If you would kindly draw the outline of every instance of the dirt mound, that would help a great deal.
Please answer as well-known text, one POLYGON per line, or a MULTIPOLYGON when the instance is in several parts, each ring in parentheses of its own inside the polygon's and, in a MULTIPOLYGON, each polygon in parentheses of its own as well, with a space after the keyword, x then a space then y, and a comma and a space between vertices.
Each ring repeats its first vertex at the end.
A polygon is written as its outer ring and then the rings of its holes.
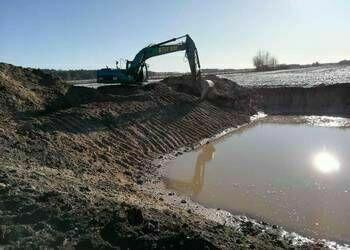
POLYGON ((176 91, 185 93, 200 97, 202 93, 203 83, 208 80, 215 84, 213 87, 210 87, 206 96, 205 99, 218 106, 225 108, 232 108, 238 111, 246 112, 250 114, 256 113, 253 93, 249 89, 245 88, 230 80, 224 78, 220 78, 214 75, 209 75, 204 77, 199 81, 194 82, 190 76, 184 75, 186 76, 172 77, 167 78, 162 81, 176 91))
POLYGON ((91 88, 77 86, 73 86, 68 89, 68 90, 65 95, 63 95, 59 97, 53 101, 48 104, 45 109, 50 112, 57 111, 57 110, 66 109, 71 107, 75 107, 80 105, 94 102, 98 101, 103 100, 103 96, 95 89, 91 88))
POLYGON ((129 100, 138 100, 140 101, 145 100, 145 96, 149 91, 154 89, 155 85, 151 84, 144 86, 123 86, 117 85, 105 86, 97 88, 97 89, 80 86, 71 86, 66 93, 66 94, 59 97, 55 100, 49 103, 46 107, 46 111, 52 112, 73 107, 77 107, 81 105, 96 102, 109 102, 107 101, 121 102, 129 100))
POLYGON ((54 77, 50 74, 46 74, 42 71, 38 69, 25 68, 14 66, 10 64, 0 63, 0 102, 2 107, 14 110, 21 110, 21 111, 42 109, 47 103, 55 99, 66 91, 67 85, 59 79, 54 77))

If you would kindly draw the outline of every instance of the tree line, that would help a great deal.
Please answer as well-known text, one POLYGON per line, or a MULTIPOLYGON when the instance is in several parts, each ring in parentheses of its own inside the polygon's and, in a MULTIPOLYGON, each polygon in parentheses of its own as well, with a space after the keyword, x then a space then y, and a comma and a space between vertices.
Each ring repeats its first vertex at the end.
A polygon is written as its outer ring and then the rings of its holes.
POLYGON ((291 69, 300 68, 311 67, 315 67, 323 65, 336 65, 334 64, 343 65, 350 65, 350 60, 344 60, 340 61, 337 63, 330 63, 322 64, 316 61, 311 64, 303 64, 305 65, 297 64, 279 64, 277 58, 270 53, 270 52, 262 50, 259 50, 252 60, 254 66, 257 71, 265 71, 274 70, 291 69))
POLYGON ((96 79, 96 70, 86 70, 82 69, 78 70, 59 70, 47 69, 43 69, 44 72, 47 73, 51 74, 60 78, 65 81, 82 80, 96 79))

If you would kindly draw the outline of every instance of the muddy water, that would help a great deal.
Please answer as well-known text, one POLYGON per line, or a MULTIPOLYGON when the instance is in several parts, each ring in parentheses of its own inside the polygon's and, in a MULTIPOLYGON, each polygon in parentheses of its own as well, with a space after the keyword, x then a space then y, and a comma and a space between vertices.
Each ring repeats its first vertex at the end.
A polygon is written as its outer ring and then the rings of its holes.
POLYGON ((350 242, 350 134, 349 121, 341 118, 336 119, 319 117, 314 117, 283 119, 272 117, 240 129, 224 139, 206 145, 197 151, 184 154, 171 162, 166 174, 166 182, 168 187, 184 194, 189 195, 192 199, 210 207, 218 207, 239 214, 243 214, 275 224, 281 225, 286 229, 298 232, 311 237, 350 242))

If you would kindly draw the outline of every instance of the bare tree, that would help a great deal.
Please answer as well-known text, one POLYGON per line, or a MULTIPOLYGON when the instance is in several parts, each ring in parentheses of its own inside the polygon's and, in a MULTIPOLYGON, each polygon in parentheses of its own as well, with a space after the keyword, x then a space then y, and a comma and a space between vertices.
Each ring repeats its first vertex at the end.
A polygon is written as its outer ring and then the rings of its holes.
POLYGON ((273 68, 275 68, 277 66, 278 62, 276 58, 275 57, 271 57, 269 60, 269 66, 273 68))
POLYGON ((253 63, 254 65, 257 70, 262 70, 264 63, 264 58, 263 53, 260 49, 257 53, 257 55, 253 57, 253 63))
POLYGON ((278 63, 277 59, 273 56, 267 51, 259 50, 257 53, 257 55, 253 57, 253 63, 255 67, 258 71, 270 70, 271 69, 276 68, 276 67, 278 63))

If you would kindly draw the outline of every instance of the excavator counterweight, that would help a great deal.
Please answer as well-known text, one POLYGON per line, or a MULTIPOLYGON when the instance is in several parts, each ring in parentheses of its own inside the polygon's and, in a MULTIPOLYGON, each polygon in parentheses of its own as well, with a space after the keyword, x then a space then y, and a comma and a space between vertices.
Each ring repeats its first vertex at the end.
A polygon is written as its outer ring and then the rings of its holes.
POLYGON ((163 42, 148 46, 144 48, 137 53, 135 57, 132 61, 126 61, 126 69, 121 69, 117 67, 116 69, 105 68, 97 71, 97 83, 109 83, 132 84, 140 84, 148 80, 148 71, 146 63, 146 60, 152 57, 159 56, 165 54, 173 53, 179 51, 185 51, 189 64, 192 76, 194 80, 198 80, 201 74, 200 71, 200 65, 198 53, 197 49, 194 42, 189 35, 185 35, 180 37, 174 38, 163 42), (185 38, 185 40, 178 43, 172 43, 183 38, 185 38))

